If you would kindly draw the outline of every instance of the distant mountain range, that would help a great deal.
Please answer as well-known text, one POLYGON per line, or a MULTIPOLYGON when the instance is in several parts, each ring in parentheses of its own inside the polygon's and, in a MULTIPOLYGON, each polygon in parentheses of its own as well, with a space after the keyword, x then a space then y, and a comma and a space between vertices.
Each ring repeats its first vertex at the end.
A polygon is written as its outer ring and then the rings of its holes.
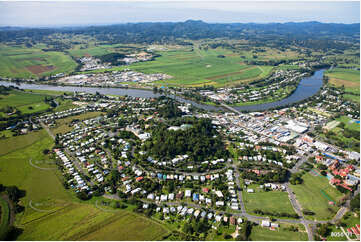
POLYGON ((47 35, 58 32, 66 33, 92 35, 101 40, 107 41, 118 40, 122 42, 130 41, 137 42, 147 42, 176 39, 181 38, 194 40, 206 38, 231 38, 229 39, 269 38, 276 36, 280 38, 301 40, 306 39, 348 40, 355 41, 359 41, 360 29, 360 24, 341 24, 331 23, 309 22, 267 23, 268 24, 252 23, 208 23, 201 21, 193 20, 189 20, 184 22, 154 22, 132 23, 98 26, 50 28, 36 28, 14 27, 0 27, 0 40, 4 41, 13 39, 37 37, 47 35))

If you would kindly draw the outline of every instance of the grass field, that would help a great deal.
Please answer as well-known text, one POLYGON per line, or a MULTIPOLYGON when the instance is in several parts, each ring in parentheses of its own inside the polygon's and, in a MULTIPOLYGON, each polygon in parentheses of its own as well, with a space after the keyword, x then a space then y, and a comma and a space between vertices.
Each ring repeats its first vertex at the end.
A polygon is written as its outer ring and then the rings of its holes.
POLYGON ((114 212, 105 212, 92 205, 84 204, 71 204, 62 209, 33 221, 29 222, 25 225, 25 232, 17 239, 24 240, 158 240, 169 232, 156 223, 143 217, 127 211, 121 210, 114 212))
POLYGON ((340 68, 335 68, 326 72, 326 75, 330 77, 330 83, 339 86, 344 85, 347 89, 348 87, 352 88, 354 87, 359 88, 360 78, 360 72, 359 70, 340 68))
POLYGON ((326 195, 330 198, 336 202, 343 196, 338 190, 329 185, 328 179, 324 177, 314 176, 307 173, 301 177, 304 182, 300 185, 290 185, 296 195, 297 199, 300 203, 302 209, 306 209, 314 212, 316 214, 311 216, 307 215, 305 217, 309 219, 327 220, 332 218, 339 208, 335 207, 337 206, 329 205, 329 201, 321 192, 322 189, 326 195), (328 210, 331 209, 332 211, 328 210))
POLYGON ((16 220, 16 225, 22 227, 24 230, 17 239, 22 240, 85 240, 89 239, 102 240, 152 240, 161 239, 169 231, 155 222, 125 210, 119 210, 115 213, 109 212, 105 212, 95 207, 92 200, 88 202, 80 202, 75 197, 71 191, 64 189, 61 183, 60 175, 56 170, 42 170, 35 167, 29 163, 29 159, 42 161, 52 159, 42 153, 43 148, 51 149, 53 142, 51 138, 43 131, 45 135, 32 135, 32 133, 19 137, 7 138, 7 142, 11 142, 15 146, 10 152, 4 152, 1 144, 2 154, 0 157, 0 182, 6 186, 15 185, 26 191, 26 196, 22 198, 20 203, 25 207, 25 211, 17 215, 16 220), (38 211, 32 208, 41 209, 38 211))
POLYGON ((327 71, 326 74, 330 79, 329 78, 329 83, 334 85, 337 87, 344 85, 346 93, 344 96, 345 99, 358 103, 360 103, 360 71, 358 70, 342 68, 335 68, 330 71, 327 71))
POLYGON ((360 131, 360 124, 353 121, 350 121, 352 120, 348 117, 346 116, 342 116, 336 119, 336 120, 341 122, 345 124, 345 128, 348 129, 358 131, 360 131))
POLYGON ((56 52, 52 51, 46 52, 37 47, 29 48, 22 46, 10 46, 0 45, 0 76, 24 78, 35 77, 58 73, 62 72, 66 73, 70 72, 74 70, 77 64, 73 61, 71 57, 61 52, 56 52))
POLYGON ((274 231, 269 230, 268 228, 264 228, 260 226, 254 226, 252 227, 252 231, 250 237, 251 240, 256 241, 287 241, 291 240, 298 241, 304 241, 308 240, 307 234, 306 232, 296 232, 290 231, 285 228, 289 226, 287 226, 283 224, 281 224, 279 229, 277 229, 274 231))
POLYGON ((295 214, 294 210, 289 200, 287 192, 277 191, 272 191, 266 192, 262 190, 264 189, 259 189, 259 185, 252 185, 247 187, 255 189, 255 193, 247 193, 246 189, 243 190, 243 197, 246 210, 250 213, 254 214, 252 210, 259 209, 265 212, 279 212, 279 213, 283 212, 291 214, 295 214))
MULTIPOLYGON (((47 95, 41 94, 35 94, 28 92, 23 92, 13 90, 9 92, 9 95, 0 95, 0 108, 4 108, 7 106, 11 106, 19 110, 23 113, 25 114, 39 112, 47 110, 50 106, 46 103, 45 104, 44 100, 47 95)), ((1 117, 2 116, 7 117, 7 114, 0 112, 1 117)))
POLYGON ((0 195, 0 240, 4 240, 6 234, 8 230, 10 215, 10 209, 8 204, 0 195))
POLYGON ((39 131, 35 131, 28 134, 9 138, 0 140, 0 156, 4 155, 5 154, 13 152, 20 149, 23 149, 31 145, 35 142, 46 137, 48 135, 47 134, 45 130, 41 130, 39 131))

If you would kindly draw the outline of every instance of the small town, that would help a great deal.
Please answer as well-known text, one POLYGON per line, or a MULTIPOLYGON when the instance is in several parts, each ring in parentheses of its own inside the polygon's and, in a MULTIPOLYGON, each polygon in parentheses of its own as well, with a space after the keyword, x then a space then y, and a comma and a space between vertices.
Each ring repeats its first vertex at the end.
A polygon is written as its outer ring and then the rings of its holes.
POLYGON ((345 1, 221 1, 172 0, 166 1, 143 0, 135 1, 4 1, 0 4, 0 241, 360 241, 360 1, 345 1))

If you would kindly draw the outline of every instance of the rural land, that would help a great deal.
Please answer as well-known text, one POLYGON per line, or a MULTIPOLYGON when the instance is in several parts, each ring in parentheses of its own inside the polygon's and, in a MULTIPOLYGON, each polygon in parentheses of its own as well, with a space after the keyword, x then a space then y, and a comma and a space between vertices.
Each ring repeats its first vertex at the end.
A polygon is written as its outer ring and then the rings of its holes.
POLYGON ((141 241, 145 240, 270 241, 295 240, 360 241, 360 24, 327 24, 316 22, 256 24, 212 24, 201 21, 189 20, 184 22, 118 24, 106 26, 43 28, 0 27, 0 240, 110 240, 141 241))

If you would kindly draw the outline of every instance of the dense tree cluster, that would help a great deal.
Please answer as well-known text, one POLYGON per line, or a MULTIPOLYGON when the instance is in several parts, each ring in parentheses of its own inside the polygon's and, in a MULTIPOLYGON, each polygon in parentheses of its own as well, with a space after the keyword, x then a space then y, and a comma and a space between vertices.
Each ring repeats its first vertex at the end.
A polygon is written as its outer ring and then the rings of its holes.
POLYGON ((103 55, 99 56, 97 56, 95 57, 99 59, 104 63, 111 63, 111 65, 116 66, 125 64, 125 62, 118 60, 125 57, 125 54, 117 53, 111 53, 103 55))
POLYGON ((177 155, 181 155, 188 154, 193 161, 203 161, 208 159, 225 157, 228 156, 228 152, 226 151, 225 146, 221 138, 209 119, 197 119, 191 124, 192 126, 184 130, 173 131, 168 129, 167 125, 161 124, 152 131, 152 138, 145 143, 146 150, 149 150, 152 156, 166 160, 174 157, 177 155))

